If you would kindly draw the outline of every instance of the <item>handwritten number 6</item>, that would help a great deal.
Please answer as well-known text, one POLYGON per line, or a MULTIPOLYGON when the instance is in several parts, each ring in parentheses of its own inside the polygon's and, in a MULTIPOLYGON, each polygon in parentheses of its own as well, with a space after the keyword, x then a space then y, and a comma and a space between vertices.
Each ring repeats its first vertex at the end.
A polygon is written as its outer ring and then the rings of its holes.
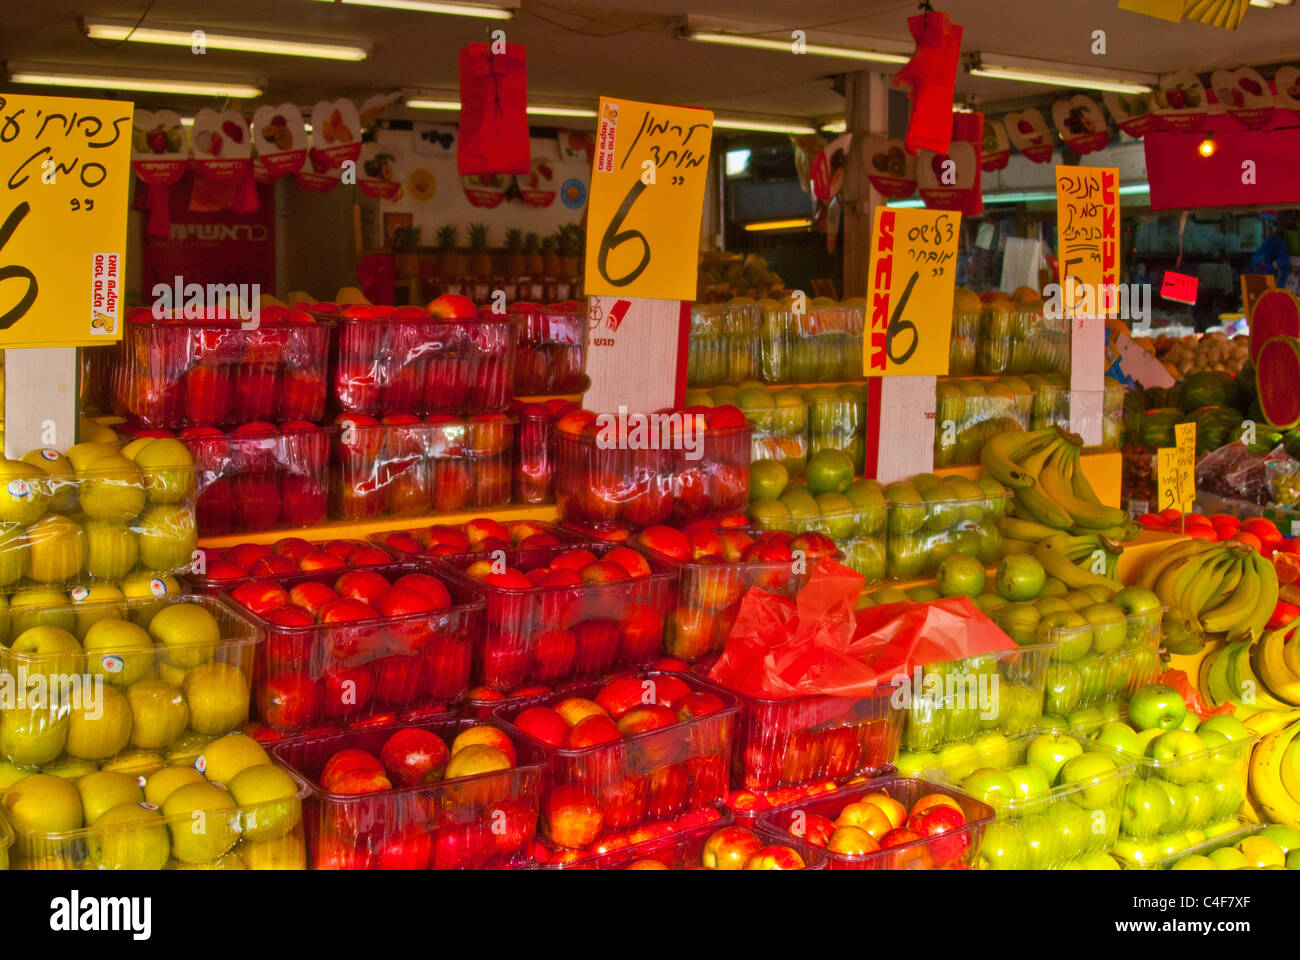
POLYGON ((902 319, 902 315, 919 276, 919 272, 914 272, 902 294, 891 316, 886 333, 885 348, 890 361, 897 365, 902 365, 908 361, 919 345, 919 334, 914 323, 902 319), (896 335, 906 331, 911 331, 911 343, 907 350, 900 355, 895 354, 894 347, 896 335))
POLYGON ((634 183, 615 215, 609 223, 602 238, 598 254, 597 266, 600 274, 607 282, 617 287, 625 286, 635 281, 644 271, 650 263, 651 255, 648 241, 640 230, 618 230, 636 200, 646 188, 646 184, 638 178, 634 183), (643 248, 643 256, 638 265, 621 278, 615 279, 609 275, 607 264, 609 253, 615 248, 630 240, 638 240, 643 248))
MULTIPOLYGON (((9 265, 0 268, 0 282, 14 278, 26 279, 28 283, 27 292, 20 302, 7 312, 0 316, 0 330, 8 329, 26 314, 37 298, 38 286, 34 273, 22 266, 9 265)), ((30 203, 22 202, 13 210, 0 229, 0 249, 2 249, 30 210, 30 203)))

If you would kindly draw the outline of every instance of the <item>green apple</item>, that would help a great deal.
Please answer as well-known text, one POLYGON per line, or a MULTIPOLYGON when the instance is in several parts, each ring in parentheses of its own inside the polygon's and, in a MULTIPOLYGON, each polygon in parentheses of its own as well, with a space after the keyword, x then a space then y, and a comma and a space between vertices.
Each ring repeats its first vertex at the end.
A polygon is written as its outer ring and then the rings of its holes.
POLYGON ((1003 681, 998 686, 997 714, 995 725, 1008 735, 1013 735, 1028 732, 1038 722, 1042 711, 1042 692, 1033 690, 1028 687, 1003 681))
POLYGON ((1108 695, 1111 684, 1114 654, 1102 655, 1094 652, 1090 652, 1073 662, 1080 678, 1080 693, 1079 702, 1089 704, 1104 700, 1108 695))
POLYGON ((1112 589, 1104 584, 1088 584, 1081 588, 1081 592, 1088 595, 1095 603, 1109 603, 1117 591, 1112 589))
POLYGON ((1205 835, 1207 839, 1214 839, 1237 831, 1240 827, 1240 821, 1234 817, 1234 818, 1212 822, 1203 826, 1202 831, 1205 835))
POLYGON ((1043 588, 1046 579, 1046 575, 1041 563, 1030 554, 1012 554, 1002 559, 996 571, 994 581, 998 594, 1009 602, 1014 603, 1031 600, 1037 597, 1043 588))
POLYGON ((1137 731, 1137 741, 1141 756, 1149 756, 1149 750, 1151 743, 1165 732, 1157 726, 1147 730, 1141 730, 1137 731))
POLYGON ((1068 761, 1060 771, 1060 783, 1083 787, 1070 794, 1070 799, 1080 806, 1092 809, 1116 806, 1122 781, 1115 776, 1117 768, 1111 757, 1098 753, 1085 753, 1068 761))
POLYGON ((1088 706, 1074 711, 1066 718, 1072 730, 1086 735, 1100 727, 1105 722, 1100 711, 1096 706, 1088 706))
POLYGON ((1075 859, 1092 850, 1098 849, 1103 845, 1104 837, 1094 834, 1094 821, 1089 812, 1078 806, 1071 804, 1057 804, 1052 807, 1049 816, 1056 833, 1055 845, 1058 859, 1075 859))
POLYGON ((895 762, 895 766, 900 776, 911 778, 920 778, 925 771, 937 768, 935 754, 927 752, 919 752, 905 751, 900 752, 895 762))
POLYGON ((1165 824, 1172 816, 1172 805, 1169 794, 1152 780, 1136 780, 1130 782, 1125 789, 1121 814, 1121 826, 1123 833, 1131 837, 1146 838, 1158 835, 1165 824))
POLYGON ((972 601, 975 606, 987 616, 992 616, 995 611, 1010 604, 1005 599, 997 594, 985 592, 975 597, 972 601))
POLYGON ((1033 603, 1040 613, 1040 617, 1045 618, 1057 613, 1074 613, 1072 606, 1060 596, 1049 597, 1041 596, 1033 603))
POLYGON ((1112 603, 1103 602, 1090 604, 1079 611, 1081 615, 1092 627, 1092 649, 1098 653, 1107 653, 1119 649, 1126 639, 1125 613, 1112 603))
POLYGON ((1131 586, 1120 590, 1111 597, 1109 602, 1123 611, 1125 615, 1130 617, 1159 610, 1163 605, 1158 596, 1150 590, 1141 587, 1131 586))
POLYGON ((1287 854, 1285 864, 1287 869, 1292 870, 1300 870, 1300 850, 1293 850, 1287 854))
POLYGON ((1125 863, 1140 867, 1149 867, 1153 865, 1164 857, 1163 845, 1158 841, 1125 836, 1120 838, 1112 847, 1110 853, 1125 863))
POLYGON ((988 826, 980 849, 979 862, 980 869, 999 870, 1024 870, 1028 863, 1028 850, 1021 832, 1015 825, 1004 822, 994 822, 988 826))
POLYGON ((1222 847, 1208 854, 1208 859, 1215 863, 1219 869, 1228 870, 1240 869, 1250 865, 1248 858, 1234 847, 1222 847))
POLYGON ((1240 807, 1246 795, 1245 773, 1238 771, 1232 771, 1208 782, 1215 797, 1213 821, 1218 821, 1234 815, 1240 807))
POLYGON ((1063 596, 1068 591, 1068 587, 1060 580, 1054 577, 1045 577, 1044 585, 1039 592, 1039 598, 1050 598, 1063 596))
POLYGON ((1135 757, 1143 755, 1142 747, 1139 741, 1139 734, 1126 724, 1117 720, 1108 720, 1097 731, 1091 742, 1098 747, 1104 748, 1108 751, 1114 751, 1135 757))
POLYGON ((1017 794, 1015 785, 1011 778, 1003 771, 988 767, 976 769, 962 780, 962 791, 994 806, 1003 806, 1016 800, 1017 794))
POLYGON ((1255 735, 1242 721, 1233 716, 1227 715, 1216 715, 1205 721, 1200 727, 1197 732, 1203 735, 1206 731, 1212 731, 1222 735, 1228 742, 1250 741, 1255 735))
POLYGON ((1265 828, 1259 835, 1273 841, 1288 855, 1293 851, 1300 850, 1300 831, 1290 826, 1274 824, 1265 828))
POLYGON ((1049 794, 1051 786, 1043 769, 1034 763, 1028 763, 1006 769, 1005 774, 1010 780, 1013 788, 1015 801, 1019 803, 1026 803, 1040 800, 1049 794))
POLYGON ((1161 828, 1161 834, 1167 834, 1174 833, 1185 829, 1190 825, 1186 822, 1189 809, 1186 803, 1183 788, 1179 785, 1163 779, 1150 780, 1166 793, 1169 800, 1170 808, 1170 815, 1161 828))
POLYGON ((1131 722, 1140 730, 1159 728, 1163 730, 1174 730, 1181 724, 1187 711, 1186 705, 1181 695, 1175 689, 1163 684, 1149 684, 1136 691, 1130 699, 1128 707, 1131 722))
POLYGON ((1077 612, 1070 610, 1056 612, 1044 615, 1039 626, 1038 633, 1041 642, 1052 644, 1051 659, 1055 661, 1072 662, 1077 660, 1089 651, 1092 645, 1092 632, 1087 621, 1077 612))
POLYGON ((1196 733, 1201 723, 1200 718, 1194 711, 1189 710, 1185 715, 1183 720, 1177 729, 1189 732, 1196 733))
POLYGON ((1203 728, 1195 734, 1200 737, 1207 753, 1206 777, 1212 779, 1223 775, 1234 767, 1244 748, 1240 746, 1230 745, 1224 735, 1217 730, 1203 728))
POLYGON ((1061 834, 1048 808, 1043 810, 1020 820, 1019 827, 1028 849, 1028 869, 1035 870, 1051 869, 1055 865, 1070 857, 1063 856, 1060 848, 1061 834))
POLYGON ((993 618, 999 627, 1020 647, 1036 644, 1038 628, 1041 618, 1040 612, 1034 604, 1026 602, 1012 602, 998 608, 993 618))
POLYGON ((946 740, 948 712, 941 697, 927 695, 914 691, 908 702, 904 715, 903 748, 909 751, 920 752, 933 750, 946 740))
POLYGON ((1221 868, 1210 858, 1202 855, 1188 855, 1183 857, 1173 865, 1172 870, 1216 870, 1221 868))
POLYGON ((1044 712, 1063 716, 1067 716, 1075 707, 1080 700, 1082 681, 1077 669, 1071 664, 1066 662, 1054 662, 1049 665, 1046 680, 1046 689, 1044 699, 1044 712))
POLYGON ((983 735, 974 741, 973 746, 981 766, 1003 769, 1011 764, 1011 747, 1006 735, 1000 732, 991 732, 983 735))
POLYGON ((1043 771, 1050 785, 1057 785, 1060 774, 1066 763, 1083 754, 1083 747, 1079 740, 1074 737, 1061 733, 1046 733, 1035 737, 1029 744, 1026 754, 1026 761, 1039 767, 1043 771))
POLYGON ((1194 781, 1182 786, 1183 800, 1186 810, 1184 825, 1185 829, 1196 829, 1202 827, 1212 819, 1214 813, 1215 797, 1209 783, 1204 781, 1194 781))
POLYGON ((1093 870, 1122 870, 1121 865, 1115 858, 1106 853, 1096 853, 1083 858, 1076 862, 1080 864, 1082 869, 1093 870))
POLYGON ((1108 721, 1116 721, 1122 718, 1122 711, 1120 702, 1117 700, 1107 700, 1097 706, 1102 714, 1104 719, 1108 721))
POLYGON ((1148 754, 1155 762, 1156 769, 1160 777, 1175 784, 1183 784, 1205 777, 1208 757, 1203 741, 1195 733, 1174 729, 1167 731, 1152 741, 1148 749, 1148 754))

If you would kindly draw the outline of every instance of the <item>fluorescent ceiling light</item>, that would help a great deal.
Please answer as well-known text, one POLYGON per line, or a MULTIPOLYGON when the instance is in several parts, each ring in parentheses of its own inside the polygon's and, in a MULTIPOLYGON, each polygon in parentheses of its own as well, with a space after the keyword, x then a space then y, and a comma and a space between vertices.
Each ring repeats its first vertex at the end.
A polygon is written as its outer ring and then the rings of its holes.
POLYGON ((713 124, 715 129, 792 134, 796 135, 813 134, 817 132, 816 127, 807 123, 769 121, 719 117, 715 116, 713 124))
MULTIPOLYGON (((1056 201, 1058 195, 1053 191, 1012 191, 999 193, 987 193, 982 196, 983 203, 987 205, 998 204, 1040 202, 1056 201)), ((1149 183, 1122 185, 1117 192, 1122 196, 1145 195, 1150 193, 1149 183)), ((907 200, 889 201, 886 205, 892 208, 922 208, 926 205, 921 198, 912 198, 907 200)))
POLYGON ((804 218, 790 219, 763 221, 745 224, 744 230, 752 232, 797 229, 808 228, 811 224, 811 220, 804 218))
POLYGON ((594 118, 598 116, 596 109, 558 106, 530 105, 526 109, 526 113, 530 115, 582 118, 594 118))
MULTIPOLYGON (((343 4, 408 11, 499 20, 508 20, 514 17, 514 8, 467 3, 447 2, 434 2, 434 0, 337 0, 343 4)), ((325 2, 337 2, 334 0, 325 0, 325 2)))
POLYGON ((821 129, 826 132, 838 134, 846 132, 847 128, 847 124, 845 120, 837 120, 825 123, 821 125, 821 129))
MULTIPOLYGON (((792 39, 775 39, 712 31, 688 29, 682 35, 687 39, 700 42, 781 52, 787 54, 793 54, 792 39)), ((843 46, 806 42, 803 46, 803 55, 821 56, 882 63, 899 64, 907 63, 910 57, 904 55, 843 46)))
POLYGON ((458 100, 435 99, 423 98, 410 98, 405 101, 405 105, 410 108, 417 109, 445 110, 458 111, 462 108, 458 100))
MULTIPOLYGON (((716 129, 793 134, 813 134, 817 129, 811 124, 795 121, 753 119, 715 116, 713 125, 716 129)), ((526 107, 528 115, 579 118, 594 118, 598 116, 597 109, 583 107, 537 104, 526 107)), ((445 96, 439 97, 413 97, 406 100, 405 105, 410 108, 458 112, 461 108, 460 101, 445 96)))
POLYGON ((1124 73, 1094 74, 1070 65, 995 54, 976 54, 967 71, 972 76, 1121 93, 1140 93, 1152 91, 1158 79, 1155 75, 1136 73, 1124 73))
MULTIPOLYGON (((238 35, 203 30, 201 39, 205 47, 218 50, 293 56, 346 61, 364 61, 369 53, 368 47, 282 39, 268 36, 238 35)), ((190 48, 196 41, 195 30, 172 27, 145 27, 126 22, 96 21, 85 23, 86 35, 93 39, 150 43, 190 48)))
POLYGON ((258 86, 236 82, 196 81, 163 78, 131 77, 112 75, 96 76, 81 74, 69 74, 14 68, 8 78, 11 83, 48 86, 102 89, 120 91, 164 93, 248 99, 259 97, 263 90, 258 86))
POLYGON ((1250 6, 1255 7, 1268 8, 1272 8, 1274 4, 1273 0, 1250 0, 1250 6))

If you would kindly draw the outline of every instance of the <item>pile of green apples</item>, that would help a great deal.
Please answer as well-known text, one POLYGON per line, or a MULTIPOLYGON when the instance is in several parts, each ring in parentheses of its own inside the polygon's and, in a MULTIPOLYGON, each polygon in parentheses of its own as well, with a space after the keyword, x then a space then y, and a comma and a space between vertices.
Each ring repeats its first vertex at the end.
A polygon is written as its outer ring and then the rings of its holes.
POLYGON ((1106 752, 1088 751, 1083 737, 1037 729, 1012 738, 990 733, 972 743, 949 746, 935 755, 928 768, 907 773, 903 756, 896 765, 904 776, 935 776, 992 805, 997 819, 986 831, 978 860, 980 870, 1055 869, 1073 861, 1088 860, 1106 852, 1119 838, 1123 795, 1134 768, 1106 752))
POLYGON ((997 521, 1005 512, 1008 493, 996 480, 984 476, 973 480, 959 476, 940 477, 924 472, 903 481, 897 481, 884 486, 884 492, 890 503, 886 542, 887 565, 886 576, 892 580, 909 580, 933 576, 946 558, 957 553, 977 557, 987 565, 998 558, 1001 536, 997 521))
POLYGON ((750 298, 735 298, 728 304, 693 304, 691 311, 687 373, 687 382, 694 387, 707 387, 717 384, 742 382, 757 375, 759 371, 759 332, 760 316, 757 304, 750 298))
POLYGON ((1099 725, 1091 725, 1086 735, 1088 748, 1136 764, 1136 775, 1124 790, 1119 839, 1110 852, 1125 865, 1141 867, 1165 861, 1238 827, 1235 817, 1247 793, 1247 758, 1257 736, 1238 718, 1221 714, 1201 722, 1176 690, 1163 684, 1149 684, 1136 691, 1128 701, 1126 719, 1105 718, 1099 725))
POLYGON ((1275 824, 1262 828, 1250 828, 1249 836, 1236 833, 1181 857, 1172 865, 1173 870, 1300 869, 1300 832, 1289 826, 1275 824))
POLYGON ((759 530, 782 530, 796 535, 809 531, 822 533, 835 542, 842 555, 841 562, 860 574, 871 584, 883 579, 886 567, 885 532, 888 504, 885 486, 872 479, 856 477, 848 454, 827 448, 816 453, 809 459, 805 477, 801 480, 791 480, 780 464, 769 461, 751 462, 749 518, 759 530))

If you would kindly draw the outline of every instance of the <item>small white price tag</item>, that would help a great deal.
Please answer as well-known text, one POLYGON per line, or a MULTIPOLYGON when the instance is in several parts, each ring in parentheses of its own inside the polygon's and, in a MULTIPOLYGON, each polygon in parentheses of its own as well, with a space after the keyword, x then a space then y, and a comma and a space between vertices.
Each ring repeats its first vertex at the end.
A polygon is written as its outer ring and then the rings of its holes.
POLYGON ((1290 525, 1290 536, 1295 537, 1300 536, 1300 520, 1292 519, 1290 525))

